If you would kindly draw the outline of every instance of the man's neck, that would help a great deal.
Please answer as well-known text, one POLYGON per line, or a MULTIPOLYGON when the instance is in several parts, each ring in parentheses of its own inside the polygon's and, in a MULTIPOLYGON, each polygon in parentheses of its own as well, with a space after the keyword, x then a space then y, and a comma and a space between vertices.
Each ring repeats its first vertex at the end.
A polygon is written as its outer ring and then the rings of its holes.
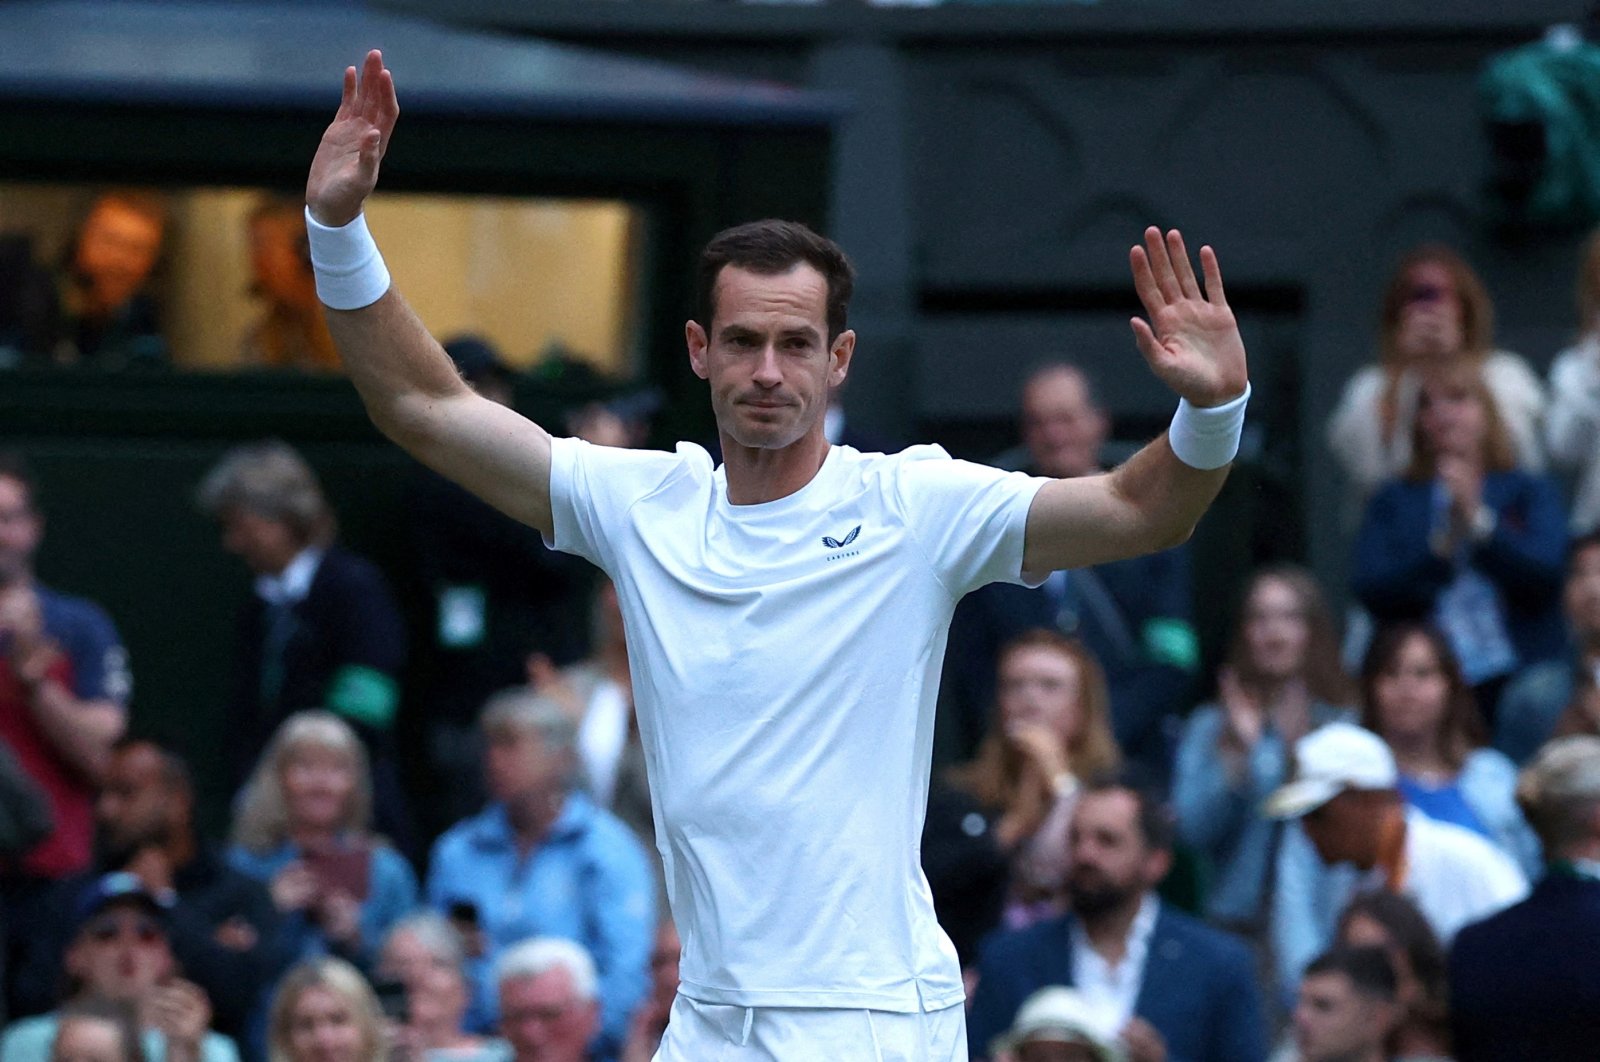
POLYGON ((823 434, 820 421, 800 439, 782 449, 766 449, 741 446, 725 433, 721 435, 729 504, 748 505, 774 501, 791 495, 803 488, 815 478, 826 459, 830 446, 823 434))
POLYGON ((1110 909, 1096 913, 1091 916, 1079 915, 1086 937, 1094 951, 1110 964, 1116 965, 1126 957, 1133 926, 1142 908, 1145 897, 1145 893, 1138 893, 1129 900, 1110 909))
POLYGON ((525 852, 537 847, 544 840, 559 818, 565 804, 565 794, 550 795, 542 794, 508 802, 507 814, 518 849, 525 852))

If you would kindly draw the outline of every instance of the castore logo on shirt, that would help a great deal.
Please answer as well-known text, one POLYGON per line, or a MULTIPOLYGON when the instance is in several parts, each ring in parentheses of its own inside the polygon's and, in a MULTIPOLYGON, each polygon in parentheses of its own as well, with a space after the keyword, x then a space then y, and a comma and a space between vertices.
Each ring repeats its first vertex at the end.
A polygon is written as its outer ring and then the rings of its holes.
MULTIPOLYGON (((823 543, 829 550, 841 550, 855 541, 860 533, 862 525, 857 525, 841 540, 826 535, 821 538, 823 543)), ((851 550, 847 552, 836 553, 827 557, 827 561, 831 562, 859 555, 859 550, 851 550)))

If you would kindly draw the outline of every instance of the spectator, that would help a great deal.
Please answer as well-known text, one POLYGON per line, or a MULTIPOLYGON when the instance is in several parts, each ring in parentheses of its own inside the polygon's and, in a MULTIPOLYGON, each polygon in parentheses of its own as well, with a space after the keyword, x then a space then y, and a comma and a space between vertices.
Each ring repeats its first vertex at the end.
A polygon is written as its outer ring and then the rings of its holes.
POLYGON ((1396 892, 1412 898, 1442 940, 1448 940, 1463 925, 1517 901, 1526 891, 1526 881, 1514 861, 1482 836, 1452 823, 1436 821, 1403 803, 1394 756, 1379 736, 1350 723, 1331 723, 1302 738, 1295 746, 1296 775, 1267 801, 1265 812, 1276 819, 1299 819, 1300 829, 1287 832, 1278 859, 1274 903, 1274 949, 1282 981, 1295 985, 1306 962, 1332 942, 1339 914, 1355 894, 1366 889, 1396 892))
POLYGON ((1070 837, 1069 915, 991 937, 982 950, 978 984, 969 1016, 969 1041, 975 1058, 983 1057, 994 1037, 1011 1025, 1025 997, 1048 985, 1075 987, 1094 1007, 1107 1011, 1133 1062, 1170 1058, 1196 1062, 1248 1062, 1265 1058, 1264 1032, 1250 954, 1240 942, 1162 904, 1153 891, 1171 865, 1172 828, 1165 810, 1147 794, 1114 782, 1088 786, 1073 814, 1070 837))
POLYGON ((87 883, 72 912, 75 922, 61 963, 70 983, 66 1009, 12 1023, 0 1041, 0 1062, 46 1062, 66 1012, 84 1000, 99 999, 130 1007, 141 1022, 141 1039, 146 1057, 167 1062, 238 1062, 239 1054, 231 1040, 210 1031, 211 1006, 202 988, 182 979, 170 945, 166 908, 133 874, 112 873, 87 883))
POLYGON ((379 945, 391 926, 419 902, 415 874, 404 858, 370 830, 372 790, 365 747, 348 724, 330 712, 304 711, 288 717, 274 736, 242 798, 228 859, 235 869, 268 886, 280 918, 281 951, 304 959, 329 951, 370 970, 379 945))
POLYGON ((1396 979, 1387 955, 1378 948, 1337 947, 1310 963, 1302 981, 1293 1021, 1298 1062, 1387 1062, 1391 1057, 1384 1048, 1390 1031, 1398 1018, 1396 979))
POLYGON ((248 220, 251 275, 250 293, 264 300, 263 314, 249 329, 241 342, 241 360, 244 364, 316 372, 338 372, 342 366, 325 321, 322 306, 317 296, 301 197, 267 197, 251 213, 248 220))
POLYGON ((417 911, 399 920, 386 937, 377 966, 381 1001, 385 988, 398 989, 401 1005, 392 1039, 397 1053, 409 1062, 494 1062, 504 1057, 503 1045, 466 1032, 464 1023, 471 1000, 471 987, 465 971, 465 951, 459 935, 444 917, 430 911, 417 911))
POLYGON ((278 922, 266 889, 228 867, 222 856, 203 843, 193 828, 194 791, 186 764, 174 754, 144 740, 125 740, 113 751, 97 806, 99 857, 93 871, 61 881, 27 916, 26 957, 15 983, 21 1012, 38 1013, 53 1004, 52 987, 60 983, 61 961, 76 925, 75 907, 93 881, 109 871, 128 871, 166 905, 171 948, 185 976, 201 987, 213 1005, 216 1030, 239 1041, 254 1007, 283 963, 273 947, 278 922))
POLYGON ((1013 929, 1063 912, 1068 869, 1068 832, 1082 780, 1110 773, 1118 767, 1119 754, 1110 732, 1105 681, 1099 665, 1082 645, 1049 629, 1024 632, 1001 649, 997 669, 996 706, 991 727, 973 762, 956 773, 956 782, 973 795, 994 822, 995 839, 1012 861, 1012 895, 1006 920, 1013 929))
POLYGON ((1342 914, 1337 940, 1341 946, 1381 948, 1388 956, 1395 974, 1398 1015, 1390 1035, 1389 1056, 1409 1062, 1449 1062, 1450 1046, 1445 957, 1437 938, 1419 909, 1405 897, 1383 891, 1358 895, 1342 914))
POLYGON ((647 858, 630 829, 575 788, 579 772, 572 719, 557 702, 519 688, 493 696, 481 715, 486 745, 485 771, 492 802, 483 812, 456 825, 435 844, 427 885, 429 904, 438 911, 470 913, 484 934, 487 963, 476 964, 480 1005, 494 990, 488 966, 511 945, 530 936, 562 936, 584 944, 599 970, 601 1017, 600 1052, 614 1054, 626 1037, 628 1018, 646 992, 648 959, 655 922, 655 887, 647 858))
POLYGON ((1567 658, 1534 664, 1508 683, 1503 693, 1496 718, 1496 746, 1516 763, 1526 763, 1554 733, 1600 732, 1600 530, 1574 540, 1568 550, 1563 597, 1569 648, 1567 658))
POLYGON ((128 1004, 99 999, 87 999, 70 1005, 61 1014, 54 1039, 49 1048, 50 1062, 148 1062, 156 1062, 141 1046, 137 1016, 128 1004))
POLYGON ((678 993, 681 944, 675 924, 667 917, 658 926, 650 960, 651 988, 642 1005, 635 1011, 630 1023, 628 1039, 619 1062, 652 1062, 660 1043, 678 993))
POLYGON ((495 967, 503 1032, 512 1049, 512 1062, 586 1062, 610 1056, 590 1049, 600 1030, 602 1009, 596 964, 582 945, 568 939, 543 937, 526 940, 506 951, 495 967))
POLYGON ((1517 667, 1561 656, 1563 644, 1558 598, 1566 542, 1565 521, 1555 484, 1518 466, 1503 421, 1482 374, 1471 363, 1431 372, 1420 387, 1413 457, 1404 477, 1381 488, 1370 501, 1356 542, 1353 589, 1378 622, 1432 620, 1438 624, 1461 663, 1486 717, 1492 713, 1498 689, 1517 667))
POLYGON ((129 682, 126 654, 114 625, 102 609, 86 599, 64 595, 37 582, 33 560, 43 538, 44 522, 32 477, 18 455, 0 453, 0 738, 47 800, 54 830, 25 854, 8 889, 12 903, 24 903, 45 883, 83 870, 90 861, 96 786, 103 776, 113 745, 124 732, 129 682))
POLYGON ((1381 304, 1379 363, 1360 370, 1347 384, 1327 428, 1328 445, 1350 484, 1354 511, 1383 483, 1405 473, 1415 460, 1413 431, 1419 410, 1422 378, 1427 371, 1460 364, 1481 372, 1505 426, 1511 463, 1536 473, 1544 468, 1539 428, 1545 402, 1541 382, 1522 357, 1493 348, 1493 308, 1483 282, 1455 250, 1441 245, 1422 245, 1404 256, 1391 276, 1381 304))
POLYGON ((271 1007, 269 1041, 269 1062, 384 1062, 387 1050, 378 1002, 370 986, 353 966, 338 957, 325 956, 303 961, 288 971, 279 985, 271 1007))
POLYGON ((1533 873, 1539 865, 1538 845, 1515 803, 1516 769, 1504 755, 1485 746, 1484 727, 1456 659, 1439 631, 1425 624, 1402 623, 1380 630, 1366 656, 1361 677, 1362 725, 1382 737, 1394 756, 1399 773, 1398 787, 1407 804, 1432 818, 1465 827, 1487 838, 1516 860, 1526 873, 1533 873))
POLYGON ((294 449, 278 441, 234 447, 207 473, 198 491, 199 506, 220 525, 224 548, 240 557, 255 577, 254 591, 240 616, 232 712, 233 784, 242 786, 274 731, 294 711, 324 707, 345 719, 361 737, 371 754, 377 826, 404 852, 411 841, 411 828, 393 749, 392 726, 400 698, 400 676, 405 660, 404 625, 388 585, 374 564, 335 545, 335 519, 312 470, 294 449))
MULTIPOLYGON (((1189 554, 1186 546, 1104 565, 1051 573, 1039 589, 993 583, 966 596, 958 606, 951 628, 943 684, 945 729, 941 751, 957 761, 971 756, 988 727, 1000 647, 1028 629, 1044 627, 1081 640, 1106 671, 1113 735, 1124 755, 1161 778, 1169 771, 1171 755, 1169 721, 1176 707, 1186 704, 1192 675, 1198 664, 1198 643, 1194 628, 1189 554)), ((1027 455, 1021 466, 1032 475, 1081 478, 1102 472, 1101 453, 1110 424, 1081 368, 1057 363, 1036 371, 1023 387, 1022 419, 1027 455)))
POLYGON ((971 977, 980 941, 1000 923, 1010 888, 1010 862, 998 842, 994 820, 972 796, 936 773, 931 778, 921 841, 921 866, 931 892, 937 923, 949 937, 965 976, 971 977))
MULTIPOLYGON (((538 531, 496 510, 467 491, 419 464, 409 482, 406 507, 417 582, 434 605, 433 633, 423 665, 419 701, 425 711, 424 738, 432 779, 430 799, 419 807, 432 836, 480 808, 485 798, 480 779, 482 756, 477 713, 491 694, 523 680, 530 648, 561 668, 583 657, 589 649, 589 627, 571 621, 585 600, 596 570, 587 561, 548 549, 538 531)), ((491 345, 475 336, 460 336, 444 343, 464 379, 481 395, 505 406, 512 405, 514 376, 491 345)))
POLYGON ((124 190, 104 193, 93 202, 69 244, 66 266, 58 291, 53 362, 66 365, 91 365, 102 368, 146 367, 164 364, 169 354, 162 336, 156 304, 147 287, 159 260, 167 224, 167 206, 159 196, 145 191, 124 190))
POLYGON ((1570 525, 1573 535, 1583 535, 1600 530, 1600 449, 1594 442, 1600 435, 1600 230, 1588 238, 1578 279, 1577 294, 1581 334, 1576 344, 1556 356, 1549 371, 1550 399, 1544 435, 1553 465, 1572 474, 1576 482, 1570 525))
POLYGON ((1122 1062, 1124 1056, 1117 1042, 1117 1030, 1106 1014, 1097 1010, 1080 994, 1069 988, 1052 986, 1038 989, 1023 1002, 1011 1027, 991 1048, 992 1057, 1010 1062, 1122 1062))
POLYGON ((1524 902, 1462 930, 1450 951, 1448 969, 1455 1048, 1459 1062, 1519 1062, 1526 1059, 1575 1059, 1592 1057, 1600 1040, 1600 970, 1594 959, 1600 951, 1600 737, 1576 736, 1552 741, 1520 776, 1517 799, 1543 844, 1549 861, 1546 874, 1524 902))
POLYGON ((1179 747, 1174 780, 1174 798, 1178 836, 1201 855, 1210 868, 1211 884, 1205 915, 1214 923, 1233 930, 1254 944, 1264 963, 1269 956, 1270 877, 1283 826, 1258 814, 1262 802, 1289 777, 1291 748, 1305 734, 1329 722, 1350 720, 1348 683, 1338 665, 1338 642, 1333 619, 1313 575, 1297 567, 1277 566, 1261 569, 1246 584, 1239 621, 1219 677, 1217 700, 1199 707, 1188 720, 1179 747))

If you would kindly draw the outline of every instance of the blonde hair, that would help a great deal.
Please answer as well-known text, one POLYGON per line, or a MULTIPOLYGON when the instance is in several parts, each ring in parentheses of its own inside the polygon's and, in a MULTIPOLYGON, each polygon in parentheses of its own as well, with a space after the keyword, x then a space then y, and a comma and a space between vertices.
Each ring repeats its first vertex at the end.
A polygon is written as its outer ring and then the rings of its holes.
POLYGON ((1436 475, 1436 458, 1427 440, 1420 407, 1429 400, 1427 392, 1431 387, 1457 385, 1463 387, 1478 402, 1483 414, 1483 437, 1481 447, 1484 472, 1504 472, 1516 469, 1518 465, 1516 449, 1495 397, 1486 380, 1483 363, 1478 359, 1435 368, 1425 377, 1418 403, 1418 413, 1412 425, 1412 459, 1402 478, 1415 482, 1424 482, 1436 475))
MULTIPOLYGON (((1083 644, 1048 629, 1029 630, 1003 646, 997 657, 996 675, 1013 655, 1029 649, 1046 649, 1070 659, 1078 673, 1078 706, 1080 721, 1075 733, 1067 739, 1067 753, 1073 774, 1083 780, 1113 773, 1118 768, 1121 757, 1110 728, 1109 698, 1103 668, 1083 644)), ((1039 798, 1023 785, 1022 756, 1005 737, 997 706, 992 714, 991 725, 972 762, 956 772, 953 780, 982 804, 991 808, 1010 808, 1022 802, 1039 798)))
POLYGON ((1558 858, 1566 847, 1589 839, 1592 834, 1596 808, 1600 806, 1600 738, 1592 735, 1574 735, 1553 740, 1544 746, 1531 764, 1521 772, 1515 792, 1517 803, 1544 846, 1546 859, 1558 858))
POLYGON ((346 960, 325 956, 304 961, 291 968, 278 984, 270 1012, 268 1038, 268 1062, 297 1062, 290 1048, 290 1037, 295 1011, 303 994, 314 988, 323 989, 339 997, 349 1006, 360 1029, 363 1045, 360 1062, 383 1062, 386 1048, 382 1027, 382 1015, 378 999, 362 974, 346 960))
POLYGON ((257 765, 244 792, 235 824, 233 843, 253 852, 262 853, 276 849, 288 837, 289 817, 282 776, 293 757, 305 749, 329 750, 345 758, 356 781, 340 829, 365 833, 370 826, 372 804, 372 786, 366 749, 350 725, 334 714, 323 710, 306 710, 291 715, 279 726, 257 765))

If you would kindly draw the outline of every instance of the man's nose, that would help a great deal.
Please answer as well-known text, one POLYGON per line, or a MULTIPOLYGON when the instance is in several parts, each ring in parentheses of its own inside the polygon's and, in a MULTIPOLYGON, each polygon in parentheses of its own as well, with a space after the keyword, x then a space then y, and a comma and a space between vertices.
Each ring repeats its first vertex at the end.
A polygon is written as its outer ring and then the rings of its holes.
POLYGON ((754 376, 755 381, 765 386, 775 386, 783 380, 779 365, 779 355, 774 345, 768 344, 760 353, 754 376))

